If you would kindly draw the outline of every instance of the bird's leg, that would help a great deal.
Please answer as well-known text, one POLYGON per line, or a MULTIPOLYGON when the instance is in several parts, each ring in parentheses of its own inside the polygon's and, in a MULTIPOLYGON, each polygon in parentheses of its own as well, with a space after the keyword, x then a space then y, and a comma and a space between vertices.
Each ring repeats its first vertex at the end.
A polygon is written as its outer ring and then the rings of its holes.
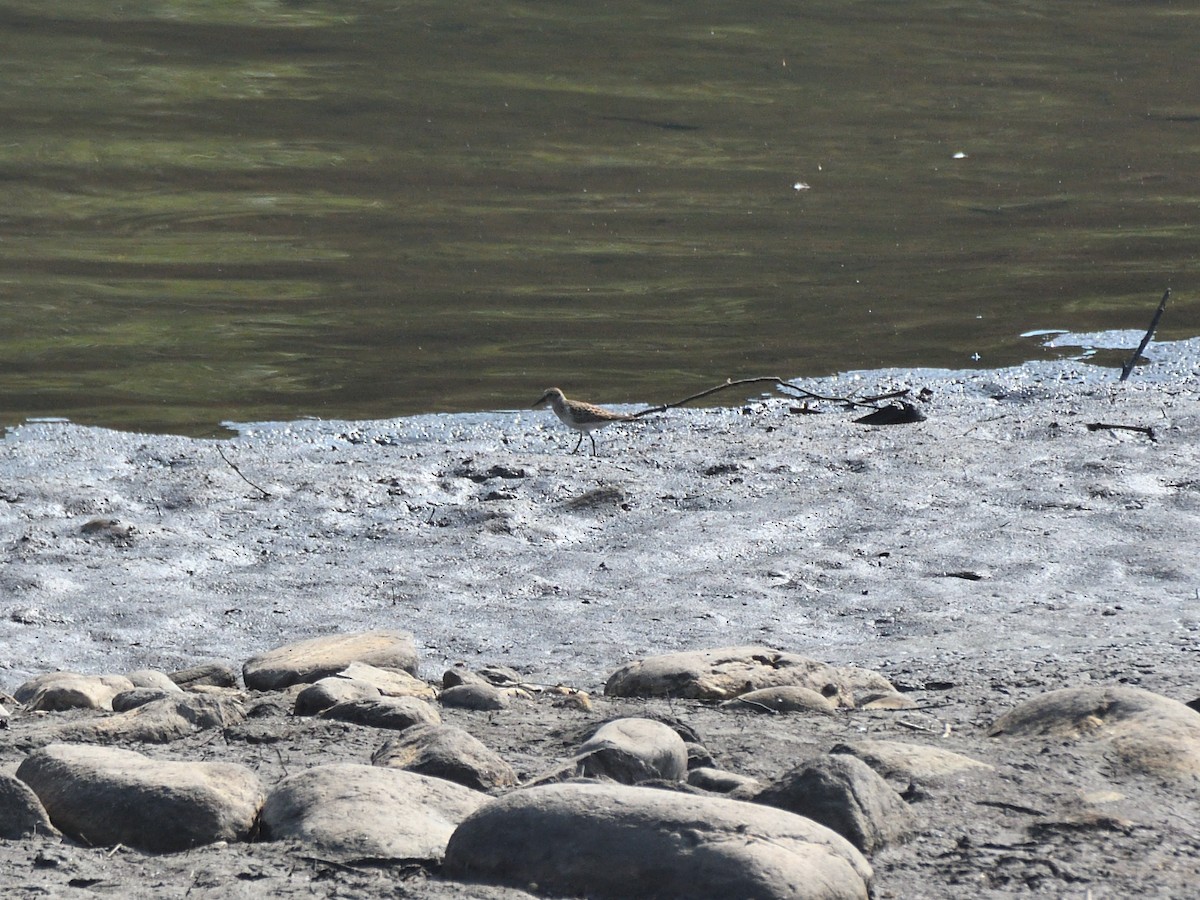
POLYGON ((589 431, 587 436, 590 438, 592 447, 592 454, 594 457, 598 455, 597 451, 596 444, 594 437, 589 431))
POLYGON ((585 432, 580 432, 579 439, 576 446, 572 451, 572 454, 576 453, 580 449, 585 432))

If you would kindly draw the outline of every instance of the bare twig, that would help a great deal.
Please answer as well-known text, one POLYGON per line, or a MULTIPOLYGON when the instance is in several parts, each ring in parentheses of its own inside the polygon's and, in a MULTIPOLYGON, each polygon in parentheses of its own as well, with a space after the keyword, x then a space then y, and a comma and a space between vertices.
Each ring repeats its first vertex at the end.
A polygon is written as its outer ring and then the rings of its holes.
POLYGON ((1093 423, 1088 423, 1086 427, 1089 431, 1108 430, 1116 430, 1129 431, 1146 435, 1152 441, 1157 441, 1153 428, 1146 426, 1141 426, 1114 424, 1098 422, 1093 423))
POLYGON ((225 454, 219 443, 216 447, 218 453, 230 468, 244 481, 249 485, 262 494, 262 499, 269 499, 272 495, 263 488, 248 479, 241 471, 225 454))
POLYGON ((735 698, 738 702, 758 709, 772 715, 778 715, 779 710, 757 701, 747 699, 744 697, 740 696, 735 698))
POLYGON ((663 412, 728 389, 754 384, 773 384, 778 389, 795 393, 796 398, 841 403, 856 407, 878 408, 881 401, 903 396, 909 393, 908 388, 882 395, 857 400, 847 397, 833 397, 814 393, 776 376, 762 376, 735 380, 728 380, 724 383, 674 402, 638 411, 632 414, 632 419, 663 412))
POLYGON ((1151 340, 1162 316, 1171 293, 1169 286, 1165 292, 1147 330, 1138 347, 1133 353, 1122 369, 1119 381, 1123 382, 1127 380, 1133 369, 1136 362, 1151 340))

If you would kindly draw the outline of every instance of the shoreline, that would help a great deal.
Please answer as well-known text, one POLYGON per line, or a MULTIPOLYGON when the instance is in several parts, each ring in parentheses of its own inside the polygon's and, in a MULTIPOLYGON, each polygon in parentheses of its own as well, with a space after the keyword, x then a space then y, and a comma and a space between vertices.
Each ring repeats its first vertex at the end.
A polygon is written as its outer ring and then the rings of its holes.
MULTIPOLYGON (((549 413, 518 411, 357 422, 315 421, 241 425, 238 437, 221 441, 135 434, 57 423, 21 425, 0 443, 1 528, 8 550, 0 638, 14 649, 0 685, 55 668, 142 667, 243 656, 333 627, 355 630, 384 625, 412 630, 433 665, 479 659, 589 680, 626 654, 768 640, 797 653, 824 646, 844 663, 857 651, 878 659, 926 654, 939 634, 954 635, 954 647, 985 646, 961 620, 968 608, 1001 616, 1022 632, 1022 611, 1040 602, 1101 608, 1146 597, 1151 583, 1131 577, 1144 561, 1128 560, 1129 585, 1116 588, 1112 569, 1130 535, 1160 506, 1182 522, 1195 512, 1195 379, 1200 341, 1155 346, 1161 360, 1125 384, 1101 382, 1086 365, 1058 362, 995 372, 855 372, 809 385, 821 393, 880 392, 900 385, 932 391, 919 424, 865 428, 835 404, 812 403, 802 416, 786 398, 670 412, 598 432, 600 458, 566 453, 574 438, 549 413), (1129 432, 1092 433, 1086 423, 1112 420, 1155 428, 1157 440, 1129 432), (1040 516, 1054 527, 1051 541, 1029 523, 1040 516)), ((1195 579, 1196 565, 1184 558, 1163 589, 1195 579)), ((1082 641, 1094 632, 1082 615, 1066 617, 1082 641)), ((1155 543, 1169 539, 1172 522, 1151 526, 1155 543)), ((1150 634, 1158 626, 1125 616, 1150 634)))

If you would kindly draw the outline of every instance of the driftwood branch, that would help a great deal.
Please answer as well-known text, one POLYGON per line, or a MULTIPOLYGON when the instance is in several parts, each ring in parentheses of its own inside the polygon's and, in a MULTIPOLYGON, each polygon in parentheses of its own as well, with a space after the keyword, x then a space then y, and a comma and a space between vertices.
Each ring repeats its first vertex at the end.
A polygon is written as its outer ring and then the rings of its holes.
POLYGON ((1153 429, 1147 426, 1137 426, 1096 422, 1094 423, 1088 423, 1086 427, 1089 431, 1110 430, 1117 430, 1128 431, 1143 434, 1148 437, 1151 441, 1156 441, 1156 437, 1153 429))
POLYGON ((249 485, 262 494, 262 499, 266 500, 271 498, 271 494, 266 490, 253 482, 244 475, 238 467, 227 457, 219 444, 216 447, 218 453, 230 468, 244 481, 249 485))
POLYGON ((728 380, 724 383, 674 402, 638 411, 632 414, 633 418, 664 412, 728 389, 755 384, 773 384, 777 389, 790 392, 797 399, 823 401, 840 403, 855 407, 878 409, 882 401, 904 396, 909 393, 908 388, 882 395, 864 398, 860 400, 847 397, 835 397, 816 394, 781 378, 773 376, 762 376, 735 380, 728 380))
POLYGON ((1168 287, 1163 296, 1144 336, 1136 349, 1123 367, 1119 380, 1123 382, 1127 380, 1140 356, 1150 342, 1162 316, 1172 290, 1168 287))

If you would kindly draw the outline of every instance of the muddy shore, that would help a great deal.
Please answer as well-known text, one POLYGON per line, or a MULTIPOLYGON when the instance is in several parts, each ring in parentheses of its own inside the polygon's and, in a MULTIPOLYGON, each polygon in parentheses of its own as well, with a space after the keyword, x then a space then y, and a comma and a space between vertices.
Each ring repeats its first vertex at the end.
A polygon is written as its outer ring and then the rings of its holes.
MULTIPOLYGON (((595 708, 586 714, 535 703, 499 714, 451 713, 529 776, 568 752, 567 741, 613 715, 669 715, 689 721, 725 767, 768 780, 789 768, 797 755, 865 735, 936 743, 994 765, 997 775, 922 797, 923 836, 873 857, 878 897, 1001 896, 1043 891, 1055 896, 1188 896, 1199 874, 1197 786, 1129 776, 1089 748, 1019 746, 987 737, 985 727, 1018 702, 1056 688, 1092 684, 1133 685, 1185 702, 1200 696, 1200 399, 1200 343, 1165 345, 1128 383, 1080 362, 1046 363, 997 372, 874 372, 810 383, 813 392, 844 397, 909 388, 924 422, 864 427, 841 404, 772 397, 731 408, 678 410, 598 432, 599 458, 568 453, 576 440, 547 412, 522 411, 364 422, 317 421, 239 426, 239 437, 219 442, 40 423, 13 428, 0 443, 0 687, 8 691, 44 671, 169 671, 213 660, 234 666, 270 647, 332 632, 398 629, 414 634, 427 681, 455 663, 509 665, 532 683, 564 683, 593 693, 595 708), (738 644, 763 644, 831 663, 875 669, 916 700, 918 711, 825 717, 733 715, 696 702, 610 700, 599 696, 608 673, 637 656, 738 644), (1107 792, 1104 825, 1035 827, 1081 820, 1080 804, 1107 792)), ((188 885, 224 896, 370 896, 485 896, 417 872, 325 869, 265 844, 214 848, 160 858, 34 841, 0 843, 0 881, 54 894, 76 877, 131 897, 181 896, 188 885)), ((268 779, 314 759, 367 761, 378 739, 366 729, 295 720, 283 713, 263 720, 286 736, 286 755, 247 742, 237 751, 268 779)), ((215 751, 203 735, 161 751, 180 756, 215 751)), ((23 758, 9 727, 0 760, 7 773, 23 758)))

